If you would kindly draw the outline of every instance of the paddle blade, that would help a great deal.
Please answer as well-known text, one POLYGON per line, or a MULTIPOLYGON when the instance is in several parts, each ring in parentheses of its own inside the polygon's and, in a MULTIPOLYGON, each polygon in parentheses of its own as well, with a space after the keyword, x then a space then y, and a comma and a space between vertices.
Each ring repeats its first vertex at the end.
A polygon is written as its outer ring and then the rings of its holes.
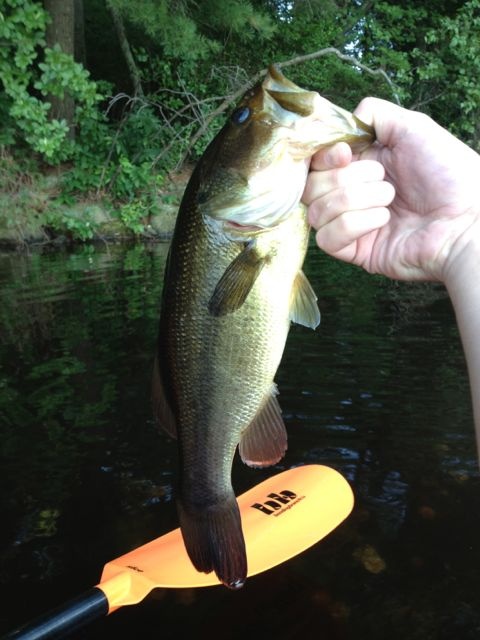
POLYGON ((260 485, 264 495, 263 499, 255 500, 262 492, 252 489, 238 498, 246 543, 249 576, 265 571, 297 555, 323 538, 339 525, 351 513, 354 503, 353 493, 347 481, 336 471, 326 466, 314 465, 306 465, 289 470, 272 477, 260 485))
MULTIPOLYGON (((273 476, 244 493, 238 499, 246 545, 249 577, 278 565, 308 548, 327 535, 347 517, 353 508, 353 494, 347 481, 337 472, 329 467, 318 465, 307 465, 285 471, 273 476)), ((154 587, 184 588, 217 585, 219 581, 213 572, 209 574, 197 572, 191 563, 186 552, 180 530, 177 529, 106 564, 98 587, 104 591, 110 604, 110 612, 122 605, 139 603, 154 587)))

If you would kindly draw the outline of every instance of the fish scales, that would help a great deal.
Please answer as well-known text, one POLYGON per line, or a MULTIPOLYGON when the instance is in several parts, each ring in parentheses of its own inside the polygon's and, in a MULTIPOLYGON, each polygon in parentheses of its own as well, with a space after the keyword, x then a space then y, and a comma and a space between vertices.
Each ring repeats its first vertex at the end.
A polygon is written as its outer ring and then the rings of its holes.
POLYGON ((198 213, 185 206, 187 223, 179 222, 184 228, 179 244, 173 251, 184 258, 171 267, 176 271, 175 288, 166 292, 165 304, 169 311, 169 323, 162 331, 164 347, 162 351, 169 361, 176 361, 174 386, 188 390, 188 400, 178 407, 178 425, 181 443, 188 437, 189 446, 181 445, 182 469, 191 470, 191 484, 188 488, 193 500, 198 499, 198 494, 208 495, 211 484, 217 488, 223 484, 231 491, 229 479, 232 455, 242 432, 252 421, 263 399, 271 393, 272 381, 282 355, 290 323, 289 316, 290 293, 294 278, 301 267, 308 239, 308 227, 303 207, 298 206, 298 214, 287 219, 280 228, 276 229, 278 252, 282 259, 273 260, 260 274, 243 306, 233 316, 213 317, 208 310, 208 302, 219 279, 241 250, 236 243, 228 242, 219 243, 218 237, 198 219, 198 213), (221 352, 222 359, 211 359, 211 352, 221 352), (297 236, 304 249, 298 252, 296 240, 297 236), (208 457, 216 461, 212 469, 207 463, 208 457))

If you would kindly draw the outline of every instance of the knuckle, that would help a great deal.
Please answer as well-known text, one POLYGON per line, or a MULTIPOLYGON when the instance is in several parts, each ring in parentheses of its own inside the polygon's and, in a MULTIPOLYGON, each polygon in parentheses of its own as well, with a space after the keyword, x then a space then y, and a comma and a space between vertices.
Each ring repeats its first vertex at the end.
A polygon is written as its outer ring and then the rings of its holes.
POLYGON ((352 219, 351 221, 352 216, 348 211, 338 217, 337 222, 337 228, 339 235, 344 237, 349 235, 351 232, 351 225, 352 219))
POLYGON ((352 202, 354 201, 355 195, 358 191, 358 187, 354 188, 350 186, 344 186, 339 188, 338 193, 338 211, 349 211, 352 207, 352 202))

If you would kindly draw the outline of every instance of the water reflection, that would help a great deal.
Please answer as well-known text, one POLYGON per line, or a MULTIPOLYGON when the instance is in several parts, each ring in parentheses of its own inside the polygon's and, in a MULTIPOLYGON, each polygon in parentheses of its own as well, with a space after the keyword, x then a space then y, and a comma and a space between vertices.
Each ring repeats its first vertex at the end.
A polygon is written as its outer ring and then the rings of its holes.
MULTIPOLYGON (((480 520, 478 477, 466 372, 452 311, 444 290, 436 285, 394 284, 332 261, 313 250, 305 269, 319 296, 323 322, 316 332, 293 326, 277 380, 289 435, 289 451, 276 470, 310 462, 332 465, 350 479, 356 495, 356 507, 350 519, 315 548, 264 575, 251 579, 239 594, 218 587, 197 591, 157 591, 143 604, 120 612, 75 637, 98 638, 121 632, 144 638, 213 634, 229 638, 251 637, 310 638, 474 638, 480 629, 477 601, 478 531, 480 520)), ((97 583, 104 562, 178 525, 172 498, 175 444, 155 429, 150 416, 149 387, 166 245, 136 246, 0 255, 0 291, 1 579, 7 594, 0 621, 2 631, 97 583)), ((235 462, 234 483, 239 493, 271 474, 271 470, 253 471, 235 462)))

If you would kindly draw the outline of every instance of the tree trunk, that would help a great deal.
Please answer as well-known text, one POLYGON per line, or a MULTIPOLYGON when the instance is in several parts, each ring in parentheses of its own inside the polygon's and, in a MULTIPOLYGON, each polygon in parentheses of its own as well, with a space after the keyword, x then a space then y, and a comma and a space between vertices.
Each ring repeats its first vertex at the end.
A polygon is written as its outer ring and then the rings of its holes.
MULTIPOLYGON (((52 22, 47 26, 46 35, 46 41, 48 48, 58 44, 63 52, 74 56, 75 36, 75 19, 74 0, 44 0, 44 7, 49 14, 52 22)), ((67 94, 62 97, 52 96, 48 96, 48 100, 51 104, 50 117, 53 119, 66 120, 70 130, 70 138, 74 139, 74 112, 75 106, 73 98, 67 94)))
POLYGON ((127 38, 122 18, 118 10, 110 0, 106 0, 107 6, 110 10, 121 48, 129 71, 133 86, 135 95, 139 97, 143 97, 143 92, 140 73, 132 54, 127 38))

